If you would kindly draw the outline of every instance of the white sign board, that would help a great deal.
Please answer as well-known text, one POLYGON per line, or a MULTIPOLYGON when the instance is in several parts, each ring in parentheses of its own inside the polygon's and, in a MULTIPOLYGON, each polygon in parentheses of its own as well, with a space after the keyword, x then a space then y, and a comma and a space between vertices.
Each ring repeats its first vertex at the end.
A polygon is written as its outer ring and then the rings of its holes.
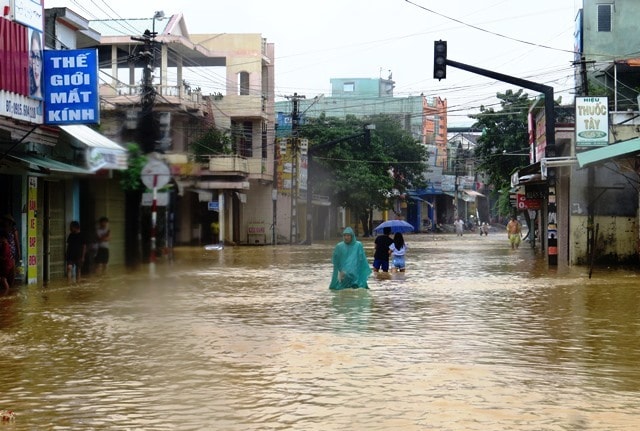
POLYGON ((150 159, 143 168, 141 172, 141 180, 146 187, 150 189, 163 187, 168 183, 171 178, 170 169, 167 164, 160 160, 154 159, 150 159))
POLYGON ((575 97, 576 115, 576 146, 581 147, 605 146, 609 144, 609 138, 608 101, 608 97, 575 97))

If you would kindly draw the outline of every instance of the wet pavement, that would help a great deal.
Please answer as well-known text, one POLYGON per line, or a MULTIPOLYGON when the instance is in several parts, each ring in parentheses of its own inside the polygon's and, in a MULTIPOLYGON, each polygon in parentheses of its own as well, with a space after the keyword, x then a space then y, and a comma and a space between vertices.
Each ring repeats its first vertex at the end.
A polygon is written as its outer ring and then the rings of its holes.
MULTIPOLYGON (((638 272, 596 268, 589 279, 587 267, 548 269, 544 256, 524 243, 519 250, 509 250, 505 232, 488 235, 408 235, 407 272, 384 279, 370 278, 370 290, 328 291, 334 242, 302 246, 227 247, 222 250, 178 247, 174 264, 161 263, 152 271, 122 272, 112 268, 106 277, 88 279, 79 285, 53 284, 46 287, 28 286, 0 299, 0 408, 16 411, 16 419, 6 429, 239 430, 559 430, 636 430, 640 413, 640 282, 638 272)), ((371 261, 374 238, 362 239, 371 261)))

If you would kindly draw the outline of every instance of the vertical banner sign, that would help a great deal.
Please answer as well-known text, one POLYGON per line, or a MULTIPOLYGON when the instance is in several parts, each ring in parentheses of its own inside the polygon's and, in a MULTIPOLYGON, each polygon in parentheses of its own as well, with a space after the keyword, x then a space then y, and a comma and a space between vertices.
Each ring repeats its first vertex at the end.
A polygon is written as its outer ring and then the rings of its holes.
POLYGON ((37 177, 28 177, 28 192, 27 205, 28 209, 27 216, 27 271, 27 278, 29 284, 37 283, 37 278, 38 260, 37 255, 38 251, 37 242, 37 177))
POLYGON ((83 49, 81 50, 44 50, 45 70, 45 98, 44 123, 52 125, 79 124, 96 124, 100 122, 98 78, 98 49, 83 49))
POLYGON ((555 267, 558 263, 558 238, 557 215, 556 196, 555 173, 555 168, 550 168, 551 174, 551 178, 549 182, 548 197, 548 210, 547 233, 547 242, 548 264, 555 267))

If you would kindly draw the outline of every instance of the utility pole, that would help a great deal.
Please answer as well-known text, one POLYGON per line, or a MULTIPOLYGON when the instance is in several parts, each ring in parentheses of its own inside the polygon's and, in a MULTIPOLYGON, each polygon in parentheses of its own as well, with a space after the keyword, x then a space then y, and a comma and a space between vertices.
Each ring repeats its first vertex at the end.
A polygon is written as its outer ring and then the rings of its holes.
MULTIPOLYGON (((589 278, 591 278, 591 273, 593 261, 595 254, 595 234, 597 227, 595 224, 595 211, 594 207, 595 203, 595 199, 592 199, 589 203, 587 210, 587 254, 590 267, 589 278)), ((587 70, 587 61, 583 55, 579 61, 580 65, 581 89, 582 96, 589 96, 589 90, 587 70)), ((589 166, 587 169, 587 187, 589 194, 594 195, 595 177, 595 170, 594 166, 589 166)))
MULTIPOLYGON (((137 138, 142 147, 143 153, 148 154, 155 151, 158 138, 158 127, 155 127, 153 115, 153 106, 155 102, 156 91, 153 85, 153 73, 155 66, 155 40, 156 34, 155 27, 153 32, 146 30, 141 37, 131 37, 132 40, 144 43, 141 50, 137 55, 129 57, 129 61, 134 62, 142 61, 143 65, 143 73, 141 103, 141 110, 138 120, 138 134, 137 138)), ((149 258, 152 269, 155 264, 157 256, 156 239, 157 205, 156 201, 157 183, 157 174, 152 182, 153 196, 153 202, 151 211, 150 244, 149 258)))
POLYGON ((156 91, 153 85, 153 73, 155 68, 156 32, 154 31, 145 30, 144 34, 140 37, 131 37, 132 40, 143 42, 142 49, 137 55, 130 57, 130 61, 136 62, 141 60, 144 64, 143 71, 141 105, 141 110, 138 122, 138 139, 142 146, 144 153, 149 153, 155 150, 159 135, 158 128, 155 124, 153 114, 153 108, 155 101, 156 91))
POLYGON ((293 96, 286 96, 286 98, 292 100, 293 105, 291 117, 292 125, 292 170, 291 174, 292 178, 291 185, 290 234, 290 244, 294 244, 298 242, 299 231, 298 224, 297 203, 299 195, 300 142, 299 133, 299 101, 306 96, 295 93, 293 96))

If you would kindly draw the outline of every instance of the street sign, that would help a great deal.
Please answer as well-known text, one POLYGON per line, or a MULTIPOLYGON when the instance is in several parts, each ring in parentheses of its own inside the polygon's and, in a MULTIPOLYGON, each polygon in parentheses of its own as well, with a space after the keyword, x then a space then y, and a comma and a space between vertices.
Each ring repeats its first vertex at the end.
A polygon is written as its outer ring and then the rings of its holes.
POLYGON ((209 201, 208 204, 208 210, 211 211, 219 211, 219 202, 217 201, 209 201))
POLYGON ((151 159, 146 163, 141 172, 141 180, 146 187, 150 189, 164 187, 169 181, 171 177, 169 166, 161 160, 151 159))

